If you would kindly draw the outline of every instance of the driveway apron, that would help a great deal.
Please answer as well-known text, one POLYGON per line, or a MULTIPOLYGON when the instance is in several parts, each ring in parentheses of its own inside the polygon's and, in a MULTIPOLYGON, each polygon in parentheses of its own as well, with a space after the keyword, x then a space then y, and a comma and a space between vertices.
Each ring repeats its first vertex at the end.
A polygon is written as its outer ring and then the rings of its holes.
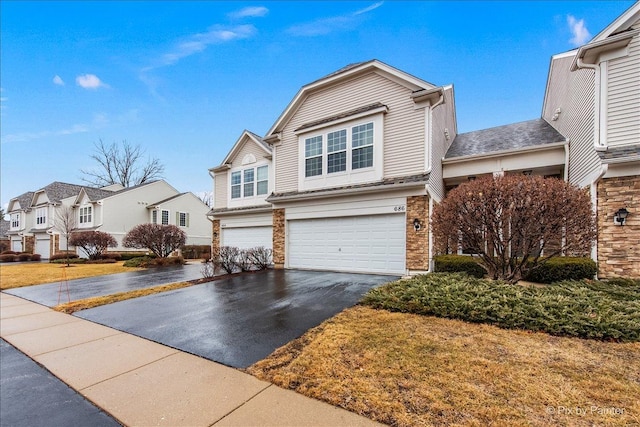
MULTIPOLYGON (((158 268, 152 268, 144 270, 78 279, 68 281, 69 294, 71 301, 145 288, 172 283, 192 280, 202 278, 200 262, 187 265, 158 268)), ((44 305, 52 307, 61 302, 67 302, 67 289, 64 281, 46 284, 10 289, 4 292, 44 305)))
POLYGON ((139 336, 237 368, 244 368, 262 359, 278 348, 346 308, 356 304, 369 289, 398 278, 388 276, 289 270, 270 270, 265 272, 250 273, 178 290, 129 300, 78 312, 76 316, 139 336))

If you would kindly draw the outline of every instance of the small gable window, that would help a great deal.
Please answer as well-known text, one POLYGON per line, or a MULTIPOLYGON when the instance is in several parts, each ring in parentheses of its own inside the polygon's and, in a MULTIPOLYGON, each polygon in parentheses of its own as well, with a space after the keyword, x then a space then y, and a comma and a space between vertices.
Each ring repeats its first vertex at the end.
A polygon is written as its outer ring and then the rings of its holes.
POLYGON ((42 225, 46 223, 46 216, 47 208, 38 208, 36 211, 36 224, 38 225, 42 225))
POLYGON ((256 167, 246 168, 239 171, 235 171, 231 173, 231 199, 249 198, 258 195, 264 195, 268 194, 269 184, 268 185, 269 174, 268 165, 265 165, 256 167))
POLYGON ((84 224, 91 223, 92 221, 92 207, 90 206, 86 206, 88 207, 84 207, 80 208, 79 213, 79 220, 80 224, 84 224))
POLYGON ((18 213, 11 215, 11 228, 16 229, 20 227, 20 214, 18 213))

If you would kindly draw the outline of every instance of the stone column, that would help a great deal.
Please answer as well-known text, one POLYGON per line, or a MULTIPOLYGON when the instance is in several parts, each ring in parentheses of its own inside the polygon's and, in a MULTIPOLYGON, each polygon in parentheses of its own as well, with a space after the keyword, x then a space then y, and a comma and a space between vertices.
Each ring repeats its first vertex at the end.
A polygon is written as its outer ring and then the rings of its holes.
POLYGON ((273 256, 274 268, 283 270, 285 262, 285 209, 273 209, 273 256))
POLYGON ((220 226, 220 220, 212 220, 212 251, 211 256, 214 260, 218 254, 219 256, 220 244, 220 240, 221 236, 220 235, 221 231, 220 226))
POLYGON ((429 200, 427 195, 415 196, 407 197, 406 220, 406 265, 408 270, 427 271, 429 268, 429 250, 428 246, 429 228, 429 200), (420 230, 416 230, 414 224, 415 219, 419 220, 421 224, 420 230))

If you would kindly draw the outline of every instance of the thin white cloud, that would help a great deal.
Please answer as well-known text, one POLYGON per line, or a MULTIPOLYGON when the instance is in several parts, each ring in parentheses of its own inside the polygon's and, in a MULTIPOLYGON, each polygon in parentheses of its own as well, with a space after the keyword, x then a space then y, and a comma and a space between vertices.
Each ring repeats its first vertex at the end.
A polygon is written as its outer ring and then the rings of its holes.
POLYGON ((314 21, 291 26, 285 31, 295 36, 314 36, 325 35, 336 31, 349 30, 353 29, 359 17, 376 9, 382 6, 384 2, 377 2, 365 8, 342 15, 318 19, 314 21))
POLYGON ((65 84, 65 83, 62 78, 58 75, 55 75, 52 81, 55 85, 64 86, 65 84))
POLYGON ((259 6, 254 7, 246 7, 242 9, 229 13, 228 16, 233 19, 239 19, 253 17, 262 17, 268 15, 269 9, 265 7, 259 6))
POLYGON ((94 90, 103 87, 107 87, 107 85, 99 79, 96 75, 92 74, 83 74, 85 75, 80 75, 76 77, 76 84, 81 87, 85 89, 90 89, 94 90))
POLYGON ((250 25, 240 25, 233 27, 227 28, 216 26, 211 28, 206 32, 193 35, 184 41, 178 44, 172 51, 167 53, 162 56, 162 65, 173 65, 181 59, 203 51, 210 45, 232 41, 234 40, 247 38, 253 35, 256 31, 254 26, 250 25))
POLYGON ((567 15, 567 21, 570 31, 573 36, 569 41, 572 45, 576 46, 580 46, 586 43, 591 37, 591 35, 586 27, 583 19, 578 20, 572 15, 567 15))

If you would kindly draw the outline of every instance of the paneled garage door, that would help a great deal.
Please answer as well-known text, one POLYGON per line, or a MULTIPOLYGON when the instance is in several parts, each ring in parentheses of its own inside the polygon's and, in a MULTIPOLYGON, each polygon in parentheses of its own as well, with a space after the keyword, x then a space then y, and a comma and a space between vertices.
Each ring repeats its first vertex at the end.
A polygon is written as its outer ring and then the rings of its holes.
POLYGON ((265 227, 222 228, 222 233, 221 246, 230 246, 245 249, 262 246, 266 248, 272 248, 272 227, 265 226, 265 227))
POLYGON ((36 243, 35 252, 36 253, 41 255, 42 259, 49 259, 50 257, 50 240, 51 239, 48 238, 44 239, 36 239, 36 243))
POLYGON ((291 220, 288 224, 288 268, 314 269, 337 271, 395 274, 405 274, 405 214, 390 214, 388 215, 372 215, 352 217, 330 218, 302 220, 291 220))

